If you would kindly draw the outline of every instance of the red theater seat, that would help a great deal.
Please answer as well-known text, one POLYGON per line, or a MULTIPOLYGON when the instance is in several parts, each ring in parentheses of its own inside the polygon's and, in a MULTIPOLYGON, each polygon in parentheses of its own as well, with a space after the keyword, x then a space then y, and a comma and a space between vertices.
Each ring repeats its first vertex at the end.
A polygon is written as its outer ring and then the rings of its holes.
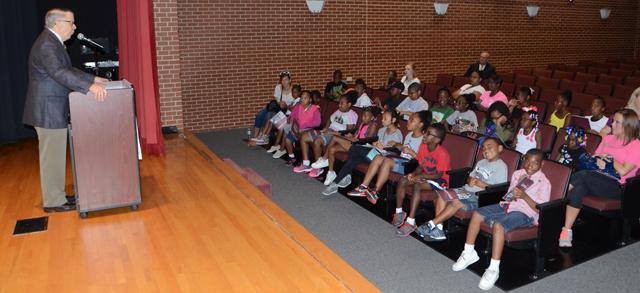
POLYGON ((560 81, 559 79, 550 78, 542 76, 538 76, 535 85, 541 88, 558 88, 560 81))
POLYGON ((586 93, 599 96, 610 96, 613 88, 611 84, 604 84, 593 82, 588 82, 585 89, 584 88, 584 93, 586 93))

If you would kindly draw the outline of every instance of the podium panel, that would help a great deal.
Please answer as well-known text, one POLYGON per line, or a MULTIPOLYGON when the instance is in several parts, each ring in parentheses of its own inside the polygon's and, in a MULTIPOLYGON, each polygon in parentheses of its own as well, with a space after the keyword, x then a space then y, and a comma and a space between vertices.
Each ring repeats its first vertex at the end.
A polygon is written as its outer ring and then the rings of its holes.
POLYGON ((96 101, 92 93, 86 94, 74 92, 69 95, 71 121, 69 127, 69 134, 77 208, 82 218, 87 216, 87 212, 127 206, 136 209, 141 202, 139 168, 135 114, 134 91, 130 84, 126 80, 107 83, 107 96, 104 102, 96 101))

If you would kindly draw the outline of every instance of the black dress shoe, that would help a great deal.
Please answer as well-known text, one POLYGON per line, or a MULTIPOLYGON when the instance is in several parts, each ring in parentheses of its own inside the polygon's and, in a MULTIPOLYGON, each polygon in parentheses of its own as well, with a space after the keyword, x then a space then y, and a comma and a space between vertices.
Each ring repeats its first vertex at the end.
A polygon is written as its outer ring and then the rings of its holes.
POLYGON ((76 205, 74 204, 76 204, 76 200, 75 195, 66 195, 67 204, 68 203, 76 205))
POLYGON ((68 202, 60 206, 52 207, 44 207, 44 211, 48 213, 55 212, 62 212, 71 211, 76 209, 76 205, 68 202))

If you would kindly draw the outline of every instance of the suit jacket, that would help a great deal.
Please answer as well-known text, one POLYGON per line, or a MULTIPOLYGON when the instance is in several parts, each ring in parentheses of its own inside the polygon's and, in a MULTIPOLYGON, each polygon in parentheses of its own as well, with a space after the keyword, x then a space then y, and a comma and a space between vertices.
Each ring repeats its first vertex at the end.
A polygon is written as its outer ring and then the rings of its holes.
POLYGON ((473 71, 478 71, 481 73, 481 77, 483 80, 488 78, 495 74, 496 73, 495 68, 490 63, 486 63, 486 65, 483 71, 479 71, 479 63, 475 62, 477 63, 470 64, 464 76, 469 77, 473 71))
POLYGON ((86 93, 93 82, 94 76, 72 67, 71 61, 65 47, 50 29, 44 29, 32 46, 28 61, 28 72, 29 76, 27 93, 24 110, 23 123, 37 127, 55 129, 66 128, 68 123, 69 105, 68 94, 72 91, 76 91, 86 93))

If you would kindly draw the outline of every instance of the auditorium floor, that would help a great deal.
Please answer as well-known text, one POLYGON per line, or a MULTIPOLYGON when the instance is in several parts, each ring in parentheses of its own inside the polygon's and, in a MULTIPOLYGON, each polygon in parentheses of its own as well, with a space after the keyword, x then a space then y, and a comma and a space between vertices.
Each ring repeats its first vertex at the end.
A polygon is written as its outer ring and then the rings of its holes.
POLYGON ((146 156, 141 164, 142 203, 139 210, 120 209, 91 213, 87 219, 81 219, 76 212, 46 214, 42 211, 39 185, 37 141, 26 140, 16 144, 0 146, 0 164, 3 174, 0 181, 0 292, 244 292, 259 291, 282 292, 343 292, 347 291, 376 292, 377 288, 276 205, 195 140, 187 140, 174 136, 166 139, 167 155, 160 157, 146 156), (48 231, 12 237, 15 220, 49 215, 48 231))
MULTIPOLYGON (((486 267, 489 257, 485 257, 465 271, 473 273, 474 277, 451 272, 450 265, 458 257, 463 245, 466 229, 450 234, 449 242, 427 243, 417 238, 399 239, 393 236, 393 229, 384 216, 384 202, 379 202, 374 208, 366 199, 341 196, 322 202, 317 195, 322 189, 321 182, 292 172, 281 160, 274 160, 261 148, 248 149, 242 142, 244 131, 238 129, 230 131, 205 133, 197 135, 220 157, 230 157, 242 166, 252 167, 273 184, 274 201, 289 213, 384 291, 412 291, 427 287, 436 291, 475 291, 479 278, 486 267), (392 278, 383 272, 393 270, 398 277, 392 278), (363 210, 370 215, 363 215, 363 210), (362 230, 370 232, 365 235, 362 230), (430 287, 435 283, 437 288, 430 287)), ((556 257, 548 260, 545 266, 549 275, 534 282, 529 277, 533 270, 533 250, 506 249, 501 267, 501 275, 497 284, 501 289, 522 292, 537 292, 551 288, 557 292, 575 292, 577 288, 587 288, 590 293, 596 288, 615 288, 619 291, 637 291, 640 283, 634 276, 640 273, 640 269, 635 263, 635 253, 640 251, 640 242, 619 248, 615 243, 616 225, 598 217, 585 215, 581 224, 575 228, 575 245, 573 249, 560 251, 556 257)), ((419 217, 419 222, 431 217, 428 207, 419 217)), ((480 237, 476 244, 479 249, 484 248, 485 238, 480 237)), ((633 235, 636 240, 640 237, 637 225, 633 235)))

